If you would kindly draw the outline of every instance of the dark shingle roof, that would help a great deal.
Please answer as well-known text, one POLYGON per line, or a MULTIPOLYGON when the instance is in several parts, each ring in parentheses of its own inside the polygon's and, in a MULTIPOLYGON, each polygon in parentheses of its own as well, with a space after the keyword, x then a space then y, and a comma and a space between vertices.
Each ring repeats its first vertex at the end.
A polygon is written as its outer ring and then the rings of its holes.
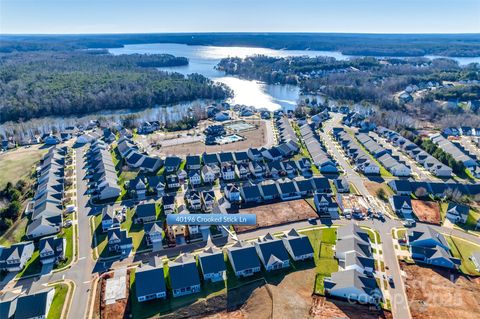
POLYGON ((154 267, 150 265, 141 265, 143 266, 137 269, 135 275, 135 279, 136 293, 137 297, 150 295, 155 294, 161 292, 166 292, 166 288, 164 275, 164 271, 163 267, 154 267))
POLYGON ((173 289, 177 289, 194 286, 196 285, 200 285, 200 280, 195 260, 191 255, 182 255, 174 261, 169 262, 169 271, 171 287, 173 289))

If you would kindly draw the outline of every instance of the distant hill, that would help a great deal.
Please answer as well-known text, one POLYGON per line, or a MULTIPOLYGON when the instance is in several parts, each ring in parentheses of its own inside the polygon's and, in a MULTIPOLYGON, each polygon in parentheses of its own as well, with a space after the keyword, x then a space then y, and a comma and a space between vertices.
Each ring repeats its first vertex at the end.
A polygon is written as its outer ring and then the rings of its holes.
POLYGON ((353 34, 331 33, 182 33, 178 34, 107 34, 85 35, 4 35, 0 36, 0 52, 51 50, 67 50, 91 48, 105 48, 120 47, 126 44, 157 43, 177 43, 191 45, 241 46, 263 47, 275 49, 339 51, 347 55, 370 56, 415 56, 432 55, 464 57, 471 57, 480 56, 480 34, 353 34))

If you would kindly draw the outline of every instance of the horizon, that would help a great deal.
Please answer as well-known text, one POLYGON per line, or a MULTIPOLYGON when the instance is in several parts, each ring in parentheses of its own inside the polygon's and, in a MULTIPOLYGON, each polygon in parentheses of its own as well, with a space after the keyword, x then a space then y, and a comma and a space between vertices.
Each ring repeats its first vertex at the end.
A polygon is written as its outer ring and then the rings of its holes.
POLYGON ((265 0, 260 2, 252 0, 234 0, 226 2, 219 0, 194 1, 190 0, 163 1, 139 0, 134 2, 126 0, 105 0, 101 1, 87 0, 43 0, 40 6, 37 0, 0 0, 0 35, 59 35, 116 34, 187 33, 252 33, 345 33, 368 34, 475 34, 480 32, 480 20, 477 15, 480 10, 480 2, 475 0, 461 0, 453 2, 446 0, 393 0, 389 1, 369 0, 339 0, 334 2, 321 0, 300 0, 294 3, 286 0, 265 0))
POLYGON ((83 36, 120 35, 170 35, 168 34, 179 35, 199 34, 197 35, 206 34, 246 34, 251 35, 274 34, 295 34, 328 35, 384 35, 388 36, 399 35, 441 35, 480 35, 480 31, 476 32, 458 32, 444 33, 446 32, 438 33, 386 33, 364 32, 320 32, 298 31, 236 31, 232 32, 228 31, 223 32, 217 31, 207 31, 203 32, 187 31, 181 32, 112 32, 104 33, 100 32, 96 33, 95 32, 89 33, 0 33, 0 37, 5 36, 79 36, 83 36))

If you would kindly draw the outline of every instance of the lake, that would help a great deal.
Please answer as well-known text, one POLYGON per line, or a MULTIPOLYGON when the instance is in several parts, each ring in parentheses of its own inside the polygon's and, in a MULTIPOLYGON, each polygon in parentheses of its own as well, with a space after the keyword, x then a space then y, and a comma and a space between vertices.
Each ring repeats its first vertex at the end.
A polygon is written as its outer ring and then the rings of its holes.
POLYGON ((291 110, 295 108, 300 92, 299 87, 292 85, 271 85, 258 81, 241 79, 237 77, 225 75, 225 73, 214 68, 222 58, 231 57, 239 57, 243 58, 252 55, 260 54, 270 56, 277 56, 281 57, 288 56, 330 56, 340 60, 350 58, 338 52, 297 50, 276 50, 263 48, 243 47, 190 46, 183 44, 177 44, 161 43, 159 44, 149 44, 127 45, 122 48, 117 48, 109 49, 109 52, 116 55, 121 54, 132 54, 136 53, 147 54, 158 54, 165 53, 185 57, 189 59, 189 65, 176 67, 159 68, 160 70, 180 73, 184 74, 199 73, 214 80, 228 85, 234 92, 234 96, 229 102, 233 104, 238 104, 252 106, 258 109, 266 109, 271 111, 282 108, 287 110, 291 110))
MULTIPOLYGON (((161 70, 185 74, 198 73, 227 85, 233 90, 234 96, 229 102, 233 104, 243 104, 260 109, 264 108, 271 111, 282 108, 288 110, 294 109, 300 94, 299 87, 291 85, 270 85, 259 81, 242 79, 232 76, 225 75, 225 73, 214 68, 222 58, 231 57, 245 57, 253 55, 262 55, 279 57, 294 56, 326 56, 333 57, 338 60, 345 60, 352 57, 339 52, 331 51, 289 50, 277 50, 264 48, 244 47, 191 46, 183 44, 165 43, 147 44, 126 45, 121 48, 113 48, 108 51, 114 55, 125 54, 160 54, 164 53, 189 58, 189 64, 185 66, 160 68, 161 70)), ((451 57, 461 65, 465 65, 472 62, 480 62, 480 57, 468 58, 451 57)), ((433 56, 426 56, 430 58, 438 58, 433 56)))

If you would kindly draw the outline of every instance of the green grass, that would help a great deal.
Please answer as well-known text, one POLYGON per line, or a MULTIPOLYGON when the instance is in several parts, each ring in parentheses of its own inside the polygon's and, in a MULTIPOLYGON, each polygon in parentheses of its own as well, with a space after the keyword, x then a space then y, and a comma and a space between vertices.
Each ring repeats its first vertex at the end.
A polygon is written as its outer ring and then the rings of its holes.
POLYGON ((68 285, 66 284, 58 284, 56 285, 55 286, 55 294, 48 314, 47 319, 57 319, 61 318, 62 311, 64 306, 64 304, 66 301, 66 297, 68 290, 68 285))
POLYGON ((473 263, 470 259, 471 254, 476 251, 480 251, 480 246, 470 242, 457 237, 449 236, 445 236, 451 250, 453 256, 461 259, 461 263, 460 270, 467 275, 471 275, 480 276, 480 272, 475 269, 475 265, 473 263))
MULTIPOLYGON (((96 239, 96 246, 98 253, 98 255, 104 257, 108 256, 108 252, 106 248, 107 244, 107 233, 103 233, 102 230, 101 223, 102 215, 100 214, 94 217, 93 216, 94 231, 94 235, 96 239)), ((92 248, 95 248, 95 242, 92 237, 92 248)))
MULTIPOLYGON (((121 224, 121 228, 127 230, 129 236, 132 237, 133 245, 133 251, 142 250, 148 248, 144 236, 144 229, 143 224, 136 224, 133 222, 135 210, 130 208, 127 211, 127 216, 125 222, 121 224)), ((157 208, 157 215, 158 213, 158 206, 157 208)))
POLYGON ((40 257, 38 247, 35 247, 35 251, 33 252, 32 256, 27 262, 22 270, 18 273, 16 277, 19 278, 23 278, 23 277, 35 275, 40 273, 42 268, 42 265, 40 261, 40 257))
POLYGON ((365 230, 366 230, 369 236, 371 242, 374 243, 381 244, 381 241, 380 236, 378 232, 369 228, 367 228, 361 227, 365 230))
MULTIPOLYGON (((192 304, 221 294, 226 293, 226 282, 208 283, 203 283, 199 293, 184 296, 175 298, 167 293, 167 300, 162 300, 158 299, 139 303, 136 296, 135 281, 135 274, 132 270, 130 274, 130 300, 132 308, 132 312, 135 318, 148 318, 174 312, 175 310, 192 304)), ((164 269, 165 282, 168 290, 170 289, 168 268, 165 264, 164 269)))
POLYGON ((18 243, 25 239, 25 235, 28 222, 28 218, 24 217, 19 220, 14 224, 12 226, 9 230, 6 231, 2 237, 0 237, 0 245, 9 246, 13 244, 18 243))
POLYGON ((0 189, 3 189, 8 182, 10 182, 15 185, 19 180, 28 176, 32 171, 34 166, 42 157, 47 151, 46 149, 39 149, 39 146, 33 146, 28 149, 22 147, 15 150, 12 150, 0 155, 0 173, 0 189))
POLYGON ((324 295, 323 282, 324 277, 330 277, 332 273, 338 271, 338 263, 334 256, 334 252, 333 248, 336 241, 336 229, 332 228, 325 229, 321 229, 309 230, 302 233, 308 236, 314 250, 314 259, 316 270, 315 292, 324 295))
POLYGON ((73 241, 75 240, 73 237, 73 229, 77 226, 73 225, 71 227, 67 228, 63 228, 63 232, 58 236, 66 239, 65 256, 65 260, 60 262, 56 265, 55 266, 56 269, 62 268, 68 265, 72 262, 73 258, 73 241))
POLYGON ((380 175, 383 177, 393 177, 393 176, 374 156, 365 148, 361 142, 356 139, 355 135, 351 133, 351 134, 355 139, 360 148, 364 150, 365 152, 373 161, 375 163, 379 166, 380 170, 380 175))

